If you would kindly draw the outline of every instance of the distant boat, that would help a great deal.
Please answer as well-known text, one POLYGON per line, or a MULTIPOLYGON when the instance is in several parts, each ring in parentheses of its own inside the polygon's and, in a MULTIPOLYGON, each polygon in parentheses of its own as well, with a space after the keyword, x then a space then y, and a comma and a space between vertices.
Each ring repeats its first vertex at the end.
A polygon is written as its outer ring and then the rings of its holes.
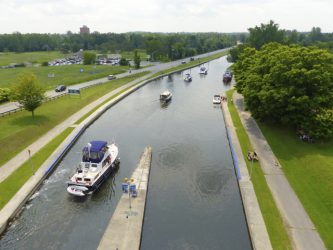
POLYGON ((231 82, 233 75, 233 73, 229 71, 226 71, 223 75, 223 81, 224 83, 228 83, 231 82))
POLYGON ((199 74, 203 74, 206 75, 208 73, 208 69, 206 67, 202 65, 199 70, 199 74))
POLYGON ((192 75, 191 77, 190 73, 186 73, 184 79, 184 81, 189 82, 193 81, 192 80, 192 75))
POLYGON ((108 145, 106 141, 91 141, 88 145, 83 148, 82 155, 82 160, 74 175, 71 177, 68 183, 67 192, 73 195, 78 196, 84 196, 88 193, 95 191, 107 178, 111 173, 119 164, 118 151, 118 147, 114 144, 108 145))
POLYGON ((172 93, 169 91, 168 90, 164 91, 164 92, 160 94, 160 101, 163 102, 167 102, 171 100, 172 98, 172 93))
POLYGON ((214 95, 213 100, 213 104, 221 104, 221 99, 220 95, 214 95))

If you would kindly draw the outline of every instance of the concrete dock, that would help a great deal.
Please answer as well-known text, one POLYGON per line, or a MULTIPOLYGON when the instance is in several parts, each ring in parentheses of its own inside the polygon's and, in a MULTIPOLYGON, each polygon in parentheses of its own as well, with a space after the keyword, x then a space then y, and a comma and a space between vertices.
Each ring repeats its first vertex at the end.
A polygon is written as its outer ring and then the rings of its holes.
POLYGON ((137 167, 131 177, 133 178, 137 188, 137 197, 133 198, 129 201, 129 195, 126 193, 123 194, 112 217, 106 230, 98 247, 98 250, 111 250, 136 249, 140 249, 141 233, 142 229, 148 183, 152 154, 152 148, 148 146, 144 150, 137 167))

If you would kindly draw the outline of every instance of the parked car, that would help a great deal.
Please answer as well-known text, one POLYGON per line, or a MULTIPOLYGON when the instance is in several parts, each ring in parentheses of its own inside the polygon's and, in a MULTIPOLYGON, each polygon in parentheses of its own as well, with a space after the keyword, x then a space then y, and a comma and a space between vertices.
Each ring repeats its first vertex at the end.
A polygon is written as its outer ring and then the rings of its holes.
POLYGON ((108 78, 108 80, 116 79, 116 76, 114 75, 109 75, 108 78))
POLYGON ((61 92, 66 90, 66 86, 64 85, 60 85, 55 88, 55 92, 61 92))
POLYGON ((196 58, 192 57, 191 56, 190 61, 194 61, 195 59, 196 58))
POLYGON ((181 61, 181 64, 186 64, 186 61, 181 61))

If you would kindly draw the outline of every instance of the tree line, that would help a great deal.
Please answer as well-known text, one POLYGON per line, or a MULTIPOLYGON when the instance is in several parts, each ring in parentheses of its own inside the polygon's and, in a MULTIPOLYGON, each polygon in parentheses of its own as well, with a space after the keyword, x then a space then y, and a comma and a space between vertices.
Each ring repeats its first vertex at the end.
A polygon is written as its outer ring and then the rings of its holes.
POLYGON ((132 51, 136 49, 141 49, 146 50, 149 55, 154 59, 164 60, 172 60, 220 49, 234 45, 239 38, 239 34, 205 33, 146 33, 142 32, 126 33, 119 34, 115 33, 100 33, 96 32, 89 34, 80 34, 69 32, 65 34, 22 34, 18 32, 11 34, 0 34, 0 52, 12 52, 51 51, 58 50, 65 53, 70 52, 76 52, 81 49, 86 50, 96 50, 104 53, 109 51, 113 52, 122 51, 132 51))
POLYGON ((333 137, 333 55, 329 50, 320 48, 315 46, 307 46, 297 43, 293 43, 289 44, 285 42, 285 32, 278 29, 278 25, 271 21, 269 24, 263 24, 259 27, 249 29, 250 34, 247 43, 233 50, 232 58, 237 60, 234 66, 234 70, 237 84, 236 85, 236 90, 243 94, 247 108, 256 119, 277 124, 284 125, 293 126, 296 131, 303 139, 316 138, 324 139, 333 137))

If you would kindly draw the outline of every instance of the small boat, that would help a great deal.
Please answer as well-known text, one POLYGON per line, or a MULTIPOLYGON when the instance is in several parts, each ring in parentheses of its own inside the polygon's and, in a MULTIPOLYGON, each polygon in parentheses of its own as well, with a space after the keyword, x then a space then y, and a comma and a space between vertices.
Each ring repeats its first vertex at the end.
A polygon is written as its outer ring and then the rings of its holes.
POLYGON ((168 90, 164 91, 164 92, 160 94, 160 101, 163 102, 167 102, 171 100, 172 98, 172 93, 169 91, 168 90))
POLYGON ((84 196, 89 193, 95 191, 107 178, 115 168, 119 165, 118 148, 114 143, 109 145, 106 141, 92 141, 83 148, 82 153, 82 160, 73 176, 71 177, 68 183, 67 192, 73 195, 78 196, 84 196))
POLYGON ((213 100, 213 104, 221 104, 221 99, 220 95, 214 95, 213 100))
POLYGON ((205 76, 208 72, 208 70, 205 66, 201 66, 199 70, 199 74, 204 74, 205 76))
POLYGON ((193 81, 192 80, 192 75, 191 77, 190 73, 186 73, 184 79, 184 81, 189 82, 193 81))
POLYGON ((228 83, 231 82, 233 75, 233 73, 229 71, 226 71, 223 75, 223 81, 224 83, 228 83))

